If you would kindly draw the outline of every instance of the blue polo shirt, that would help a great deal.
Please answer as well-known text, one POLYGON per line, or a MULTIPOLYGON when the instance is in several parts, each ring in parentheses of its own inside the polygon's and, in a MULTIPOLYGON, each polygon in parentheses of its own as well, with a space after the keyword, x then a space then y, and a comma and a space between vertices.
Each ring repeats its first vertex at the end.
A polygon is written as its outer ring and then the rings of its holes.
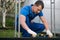
POLYGON ((39 17, 43 16, 43 14, 41 10, 40 13, 37 14, 32 11, 32 6, 34 5, 29 5, 27 6, 22 7, 22 9, 20 11, 21 15, 24 15, 26 18, 28 16, 30 21, 36 17, 37 16, 41 16, 39 17))

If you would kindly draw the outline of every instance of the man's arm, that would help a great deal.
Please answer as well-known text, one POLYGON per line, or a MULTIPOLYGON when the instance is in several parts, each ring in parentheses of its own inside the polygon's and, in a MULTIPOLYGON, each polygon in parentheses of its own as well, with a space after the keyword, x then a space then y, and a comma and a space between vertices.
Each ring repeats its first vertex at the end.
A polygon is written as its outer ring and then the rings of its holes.
POLYGON ((50 31, 48 27, 48 25, 47 20, 43 17, 45 16, 41 16, 40 18, 41 20, 45 26, 46 32, 48 36, 49 34, 49 37, 53 37, 53 35, 50 31))
POLYGON ((48 27, 48 25, 47 20, 43 17, 45 16, 41 16, 40 18, 43 23, 45 26, 46 30, 50 29, 48 27))
POLYGON ((30 29, 27 25, 25 21, 26 21, 26 17, 23 15, 21 15, 20 18, 20 23, 23 28, 30 34, 33 36, 31 37, 36 37, 37 33, 36 33, 30 29))
POLYGON ((20 17, 20 22, 23 28, 27 31, 29 29, 25 22, 26 21, 26 17, 22 15, 20 17))

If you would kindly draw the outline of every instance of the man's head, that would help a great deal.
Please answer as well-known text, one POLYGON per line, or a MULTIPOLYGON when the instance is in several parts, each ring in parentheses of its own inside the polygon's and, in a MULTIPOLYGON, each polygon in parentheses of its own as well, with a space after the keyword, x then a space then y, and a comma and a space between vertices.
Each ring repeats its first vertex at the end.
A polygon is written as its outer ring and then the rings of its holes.
POLYGON ((33 7, 32 8, 33 12, 38 13, 44 8, 44 4, 43 1, 36 1, 33 7))

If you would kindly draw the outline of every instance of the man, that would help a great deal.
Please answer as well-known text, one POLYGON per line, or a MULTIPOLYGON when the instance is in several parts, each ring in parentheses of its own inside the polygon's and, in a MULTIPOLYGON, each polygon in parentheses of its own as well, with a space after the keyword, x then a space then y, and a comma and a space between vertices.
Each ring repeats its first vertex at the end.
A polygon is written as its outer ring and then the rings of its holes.
POLYGON ((34 5, 26 6, 23 7, 20 12, 21 13, 20 18, 20 25, 22 33, 22 36, 25 37, 31 37, 32 34, 32 37, 36 37, 37 35, 37 33, 41 33, 45 28, 46 30, 47 35, 49 35, 49 37, 52 37, 53 35, 50 31, 48 27, 48 24, 46 20, 43 15, 42 10, 44 7, 44 3, 41 1, 36 1, 34 5), (38 23, 32 22, 32 21, 36 16, 40 16, 39 17, 43 23, 44 24, 38 23))

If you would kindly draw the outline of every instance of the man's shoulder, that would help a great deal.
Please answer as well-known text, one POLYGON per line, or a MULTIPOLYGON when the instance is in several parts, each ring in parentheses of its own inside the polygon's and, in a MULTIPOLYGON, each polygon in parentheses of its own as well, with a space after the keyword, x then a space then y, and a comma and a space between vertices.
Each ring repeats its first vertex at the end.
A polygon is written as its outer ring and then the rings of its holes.
POLYGON ((30 7, 30 5, 26 5, 26 6, 21 7, 24 9, 29 9, 30 7))
POLYGON ((26 16, 27 15, 29 14, 29 8, 30 6, 28 4, 27 6, 23 6, 21 10, 20 11, 21 14, 26 16))

